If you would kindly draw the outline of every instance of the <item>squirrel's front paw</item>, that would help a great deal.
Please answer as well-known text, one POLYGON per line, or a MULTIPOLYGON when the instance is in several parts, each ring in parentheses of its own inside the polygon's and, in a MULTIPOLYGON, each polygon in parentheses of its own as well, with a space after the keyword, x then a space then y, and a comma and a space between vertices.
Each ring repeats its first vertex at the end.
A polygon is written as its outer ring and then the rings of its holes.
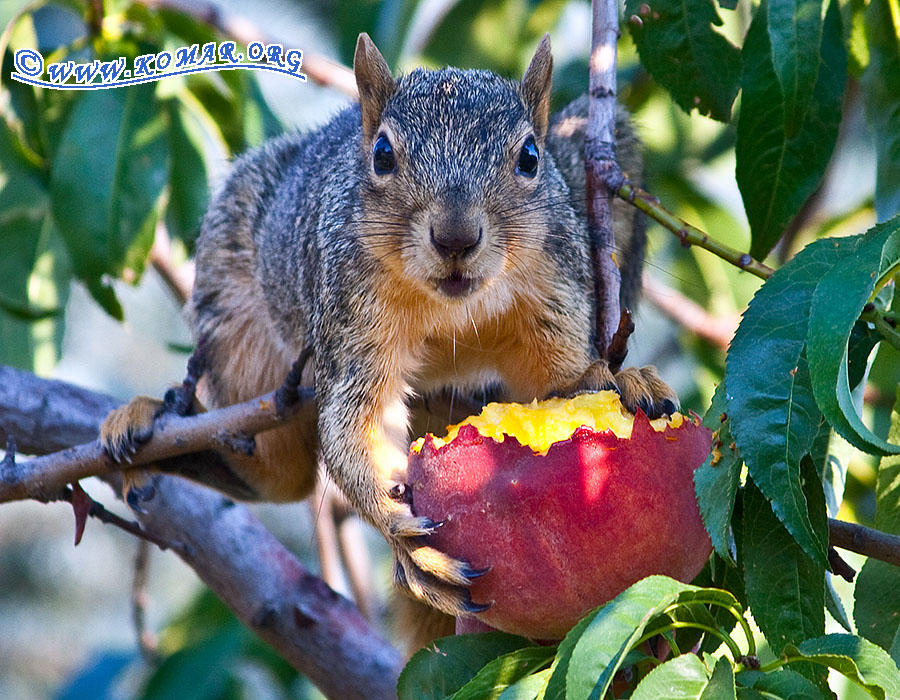
MULTIPOLYGON (((103 421, 100 431, 100 439, 106 452, 118 463, 129 462, 139 446, 152 436, 155 419, 164 409, 164 402, 145 396, 138 396, 128 404, 112 411, 103 421)), ((127 502, 131 508, 139 512, 145 512, 142 503, 153 498, 155 490, 146 471, 141 469, 131 469, 123 472, 123 493, 127 502)))
POLYGON ((473 603, 468 588, 470 582, 488 571, 472 569, 466 562, 454 559, 422 541, 441 525, 426 518, 416 517, 407 511, 407 514, 396 513, 391 521, 389 539, 394 554, 393 577, 395 585, 416 598, 452 616, 466 615, 483 611, 489 606, 473 603))
POLYGON ((626 409, 633 413, 639 408, 651 419, 671 414, 678 410, 679 404, 676 394, 658 375, 654 366, 624 368, 614 375, 610 370, 605 359, 593 363, 571 390, 566 394, 573 395, 586 392, 604 390, 614 390, 619 394, 626 409))
POLYGON ((104 420, 100 429, 100 439, 106 452, 118 463, 128 462, 139 446, 151 437, 156 416, 163 410, 163 402, 146 396, 137 396, 129 403, 110 412, 104 420))

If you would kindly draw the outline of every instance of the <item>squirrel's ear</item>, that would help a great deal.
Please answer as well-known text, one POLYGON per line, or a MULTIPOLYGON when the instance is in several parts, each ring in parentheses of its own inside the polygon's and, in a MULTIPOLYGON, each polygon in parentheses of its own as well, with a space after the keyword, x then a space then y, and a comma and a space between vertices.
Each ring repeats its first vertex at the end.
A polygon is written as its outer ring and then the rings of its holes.
POLYGON ((362 123, 364 139, 371 139, 379 125, 384 107, 395 87, 395 82, 387 63, 367 33, 360 33, 357 43, 354 58, 354 68, 362 114, 362 123))
POLYGON ((537 138, 543 138, 546 133, 549 121, 550 107, 550 97, 552 85, 552 56, 549 32, 542 39, 526 71, 522 81, 522 90, 527 104, 531 110, 537 138))

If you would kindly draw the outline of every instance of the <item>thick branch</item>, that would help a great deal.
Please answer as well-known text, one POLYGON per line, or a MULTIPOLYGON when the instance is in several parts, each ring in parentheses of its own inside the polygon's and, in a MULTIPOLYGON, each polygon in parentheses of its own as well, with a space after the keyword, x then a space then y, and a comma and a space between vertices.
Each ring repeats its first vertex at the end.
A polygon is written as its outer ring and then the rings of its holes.
POLYGON ((591 233, 596 305, 595 345, 600 356, 606 357, 608 347, 620 320, 619 298, 620 274, 614 256, 615 246, 612 209, 612 195, 621 185, 623 177, 615 159, 616 67, 616 46, 618 38, 618 10, 615 0, 593 0, 592 40, 590 61, 589 110, 585 147, 586 189, 588 224, 591 233))
POLYGON ((829 519, 829 529, 831 545, 900 567, 900 535, 891 534, 856 524, 833 519, 829 519))
MULTIPOLYGON (((237 505, 210 490, 180 479, 158 475, 154 480, 156 497, 141 503, 146 512, 137 516, 143 528, 165 542, 177 543, 176 551, 243 621, 296 668, 310 678, 328 697, 338 699, 395 698, 395 683, 403 662, 399 653, 366 622, 353 605, 307 571, 242 505, 237 505)), ((27 451, 40 454, 61 448, 61 434, 71 443, 87 441, 97 434, 98 425, 109 409, 118 405, 114 399, 59 382, 44 380, 27 373, 0 366, 0 438, 12 432, 27 451)))

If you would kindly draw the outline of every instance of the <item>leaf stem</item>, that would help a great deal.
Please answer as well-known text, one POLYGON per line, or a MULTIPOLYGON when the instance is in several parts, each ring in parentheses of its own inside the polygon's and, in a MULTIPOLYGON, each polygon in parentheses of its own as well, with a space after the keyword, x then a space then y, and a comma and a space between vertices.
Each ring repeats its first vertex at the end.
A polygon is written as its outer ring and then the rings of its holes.
POLYGON ((679 656, 683 653, 675 640, 675 636, 671 631, 663 633, 663 636, 669 645, 673 652, 675 656, 679 656))
POLYGON ((692 628, 701 630, 710 634, 721 640, 728 648, 733 658, 736 659, 742 655, 739 647, 735 641, 726 633, 704 624, 695 622, 673 621, 669 624, 661 629, 656 629, 649 633, 644 635, 631 647, 634 648, 645 642, 654 636, 659 635, 672 630, 687 628, 692 628))
POLYGON ((676 235, 684 246, 696 245, 710 252, 724 260, 764 280, 768 279, 775 272, 772 268, 754 259, 747 253, 742 253, 712 238, 706 233, 676 216, 663 207, 655 197, 626 181, 615 193, 621 198, 629 202, 676 235))
POLYGON ((734 615, 738 622, 746 639, 748 646, 748 656, 757 656, 757 650, 754 636, 748 622, 742 614, 733 608, 728 608, 730 612, 734 615))
POLYGON ((897 328, 897 318, 892 314, 876 308, 869 311, 865 311, 860 315, 861 320, 872 323, 877 331, 881 334, 885 341, 894 347, 900 350, 900 333, 897 328))

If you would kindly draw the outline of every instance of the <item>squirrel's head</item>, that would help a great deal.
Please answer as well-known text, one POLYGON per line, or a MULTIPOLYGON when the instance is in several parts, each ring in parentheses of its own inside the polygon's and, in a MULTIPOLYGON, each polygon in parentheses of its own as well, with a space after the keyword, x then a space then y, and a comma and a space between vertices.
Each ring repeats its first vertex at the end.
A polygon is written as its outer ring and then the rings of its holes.
POLYGON ((562 182, 544 150, 549 120, 552 63, 549 36, 543 38, 520 84, 486 71, 418 69, 396 80, 368 35, 361 34, 353 62, 361 103, 363 175, 360 188, 365 246, 391 269, 430 295, 445 300, 463 300, 508 278, 513 269, 524 270, 542 247, 549 217, 548 197, 559 198, 558 186, 547 188, 548 177, 562 182))

